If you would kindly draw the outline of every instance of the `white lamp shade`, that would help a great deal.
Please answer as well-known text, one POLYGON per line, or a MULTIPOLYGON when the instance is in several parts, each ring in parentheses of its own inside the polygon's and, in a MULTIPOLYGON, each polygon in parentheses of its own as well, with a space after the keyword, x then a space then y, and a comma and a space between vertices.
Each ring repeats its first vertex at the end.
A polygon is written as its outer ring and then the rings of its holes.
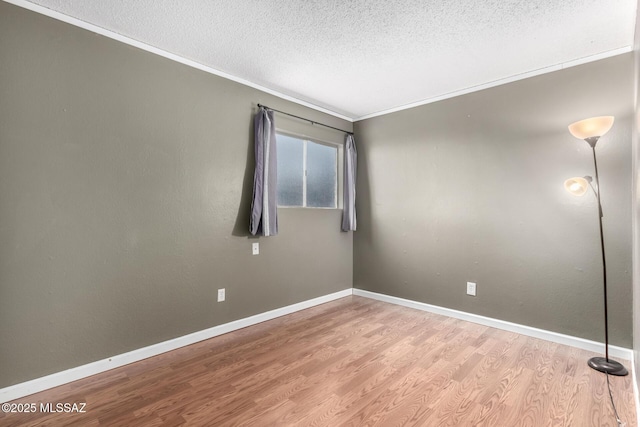
POLYGON ((592 137, 600 137, 607 133, 611 128, 614 122, 614 116, 601 116, 587 119, 576 122, 568 126, 570 133, 578 139, 586 139, 592 137))
POLYGON ((576 196, 581 196, 585 194, 587 190, 589 183, 585 178, 579 177, 575 177, 566 180, 564 184, 565 189, 570 193, 576 196))

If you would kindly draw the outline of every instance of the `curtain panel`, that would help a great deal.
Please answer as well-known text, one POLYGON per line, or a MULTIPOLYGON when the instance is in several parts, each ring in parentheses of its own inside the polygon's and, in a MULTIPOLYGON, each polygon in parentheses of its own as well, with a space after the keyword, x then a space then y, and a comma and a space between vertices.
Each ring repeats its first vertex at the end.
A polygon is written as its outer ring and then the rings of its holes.
POLYGON ((356 231, 356 212, 355 208, 356 192, 357 158, 355 140, 353 135, 347 134, 345 143, 344 158, 343 200, 343 208, 342 231, 356 231))
POLYGON ((277 154, 274 112, 261 106, 254 119, 255 170, 254 175, 253 195, 251 207, 250 230, 251 235, 260 234, 264 236, 273 236, 278 234, 277 203, 277 154))

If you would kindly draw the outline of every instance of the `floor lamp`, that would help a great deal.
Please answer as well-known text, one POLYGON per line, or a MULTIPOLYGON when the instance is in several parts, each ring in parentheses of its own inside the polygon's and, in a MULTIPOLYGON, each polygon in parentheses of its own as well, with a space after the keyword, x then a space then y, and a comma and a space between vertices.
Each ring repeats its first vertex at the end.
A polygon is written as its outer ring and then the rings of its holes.
POLYGON ((574 123, 569 126, 570 133, 577 138, 585 140, 592 148, 595 171, 595 188, 592 183, 593 180, 590 176, 571 178, 564 182, 566 190, 575 195, 580 196, 584 195, 590 186, 597 198, 599 214, 599 225, 603 272, 604 306, 605 332, 605 357, 594 357, 588 360, 588 364, 590 367, 601 372, 619 376, 623 376, 628 374, 627 369, 619 362, 609 359, 608 326, 607 287, 607 279, 605 251, 602 220, 603 216, 600 195, 600 188, 596 155, 595 149, 597 141, 612 128, 614 117, 610 116, 604 116, 587 119, 574 123))

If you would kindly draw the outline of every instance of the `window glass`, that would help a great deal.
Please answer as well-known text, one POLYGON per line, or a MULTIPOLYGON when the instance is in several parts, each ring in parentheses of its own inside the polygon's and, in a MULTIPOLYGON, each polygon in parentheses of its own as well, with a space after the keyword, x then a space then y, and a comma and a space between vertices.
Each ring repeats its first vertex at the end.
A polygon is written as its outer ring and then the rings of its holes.
POLYGON ((297 207, 336 208, 337 192, 337 166, 338 146, 325 145, 277 133, 277 158, 278 176, 277 189, 279 206, 297 207))
POLYGON ((278 205, 285 206, 303 206, 303 152, 304 146, 301 140, 287 136, 278 134, 276 139, 277 141, 277 183, 278 205))
POLYGON ((307 141, 307 207, 328 207, 332 208, 336 207, 337 171, 337 148, 307 141))

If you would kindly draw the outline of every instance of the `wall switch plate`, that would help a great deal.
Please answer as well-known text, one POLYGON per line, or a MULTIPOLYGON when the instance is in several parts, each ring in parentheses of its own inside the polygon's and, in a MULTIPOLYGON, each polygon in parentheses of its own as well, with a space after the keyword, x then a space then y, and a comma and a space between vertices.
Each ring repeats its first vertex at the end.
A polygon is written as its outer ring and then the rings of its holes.
POLYGON ((254 255, 258 255, 259 253, 259 243, 255 242, 257 243, 252 243, 252 254, 254 255))
POLYGON ((225 301, 225 296, 226 298, 225 292, 225 288, 221 288, 223 289, 218 289, 218 293, 217 300, 218 302, 222 302, 225 301))
POLYGON ((467 282, 467 295, 476 296, 476 283, 472 282, 467 282))

